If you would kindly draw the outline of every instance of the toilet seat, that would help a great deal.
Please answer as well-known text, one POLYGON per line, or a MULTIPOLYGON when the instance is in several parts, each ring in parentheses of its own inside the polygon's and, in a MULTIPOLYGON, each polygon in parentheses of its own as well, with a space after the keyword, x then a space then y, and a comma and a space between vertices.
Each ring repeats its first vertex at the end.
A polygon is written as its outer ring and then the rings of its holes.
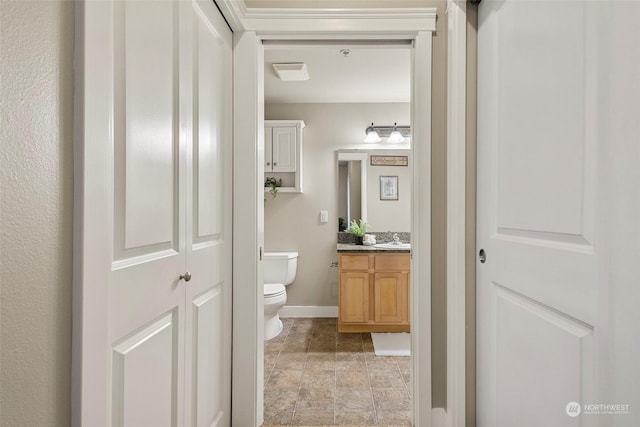
POLYGON ((280 283, 276 283, 274 284, 264 284, 264 297, 267 298, 271 298, 276 297, 282 295, 286 293, 286 289, 284 285, 280 283))

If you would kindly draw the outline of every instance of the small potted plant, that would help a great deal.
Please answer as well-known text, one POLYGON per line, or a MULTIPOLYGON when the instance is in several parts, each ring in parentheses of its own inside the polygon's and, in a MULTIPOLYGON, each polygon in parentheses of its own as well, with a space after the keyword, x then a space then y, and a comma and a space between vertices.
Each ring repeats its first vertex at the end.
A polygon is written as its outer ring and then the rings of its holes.
POLYGON ((271 193, 272 199, 276 197, 278 192, 278 188, 282 186, 282 179, 277 179, 273 177, 269 177, 265 178, 265 185, 264 183, 265 188, 268 187, 272 187, 269 191, 270 195, 271 193))
POLYGON ((356 245, 363 245, 363 237, 366 232, 367 228, 367 223, 361 219, 357 221, 352 219, 350 226, 346 231, 352 234, 356 237, 356 245))

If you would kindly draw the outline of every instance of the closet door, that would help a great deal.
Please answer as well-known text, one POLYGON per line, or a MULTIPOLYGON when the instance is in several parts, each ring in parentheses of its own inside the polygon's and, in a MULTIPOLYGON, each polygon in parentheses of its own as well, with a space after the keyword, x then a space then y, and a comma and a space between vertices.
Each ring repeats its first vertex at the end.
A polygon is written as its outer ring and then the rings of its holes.
POLYGON ((73 378, 73 424, 77 426, 155 426, 228 425, 230 332, 229 311, 230 240, 229 231, 230 182, 226 165, 230 164, 229 102, 230 72, 230 37, 213 4, 177 0, 169 1, 89 1, 76 3, 76 79, 76 177, 73 378))
POLYGON ((479 427, 558 427, 608 425, 598 415, 580 414, 580 404, 607 401, 598 399, 598 393, 604 389, 596 377, 607 370, 598 361, 596 348, 606 330, 599 313, 607 312, 600 282, 604 276, 599 269, 608 253, 604 240, 598 237, 607 218, 599 207, 606 205, 602 198, 602 163, 608 148, 599 131, 607 111, 606 98, 597 92, 608 73, 601 65, 606 64, 597 35, 606 34, 599 2, 481 2, 479 11, 478 70, 478 251, 483 250, 477 265, 477 421, 479 427))
POLYGON ((231 237, 232 92, 232 34, 211 0, 198 0, 190 3, 192 23, 190 27, 192 72, 191 97, 193 134, 189 140, 187 154, 191 160, 187 183, 187 230, 186 241, 187 269, 191 274, 191 280, 186 285, 186 367, 185 412, 187 426, 230 426, 231 330, 231 237))

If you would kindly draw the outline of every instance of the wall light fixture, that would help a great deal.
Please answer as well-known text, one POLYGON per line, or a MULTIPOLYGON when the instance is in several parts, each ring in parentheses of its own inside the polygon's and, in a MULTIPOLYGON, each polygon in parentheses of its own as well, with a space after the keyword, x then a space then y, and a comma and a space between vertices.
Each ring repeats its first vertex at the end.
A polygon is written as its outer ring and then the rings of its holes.
POLYGON ((376 143, 381 142, 382 138, 388 138, 387 142, 392 144, 404 142, 406 138, 411 136, 410 126, 399 126, 395 122, 393 126, 388 125, 382 126, 377 126, 372 123, 365 129, 366 136, 364 140, 365 143, 376 143))

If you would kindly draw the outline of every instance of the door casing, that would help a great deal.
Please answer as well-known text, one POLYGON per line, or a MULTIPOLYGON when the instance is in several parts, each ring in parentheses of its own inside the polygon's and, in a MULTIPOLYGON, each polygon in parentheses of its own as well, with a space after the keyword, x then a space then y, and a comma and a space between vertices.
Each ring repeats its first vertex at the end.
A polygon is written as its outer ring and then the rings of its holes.
POLYGON ((232 0, 219 0, 218 5, 234 31, 234 195, 234 273, 233 324, 232 425, 259 426, 263 420, 263 340, 262 321, 263 297, 261 289, 262 273, 260 260, 264 244, 263 205, 263 170, 264 148, 263 131, 264 109, 264 74, 262 42, 266 40, 340 42, 374 40, 378 42, 408 40, 413 44, 412 73, 412 166, 413 172, 412 191, 412 305, 411 309, 413 364, 412 368, 414 425, 429 427, 432 419, 431 378, 431 100, 432 33, 436 30, 436 10, 432 8, 408 9, 359 9, 355 10, 309 9, 245 9, 232 0), (253 196, 237 197, 241 194, 253 196))

